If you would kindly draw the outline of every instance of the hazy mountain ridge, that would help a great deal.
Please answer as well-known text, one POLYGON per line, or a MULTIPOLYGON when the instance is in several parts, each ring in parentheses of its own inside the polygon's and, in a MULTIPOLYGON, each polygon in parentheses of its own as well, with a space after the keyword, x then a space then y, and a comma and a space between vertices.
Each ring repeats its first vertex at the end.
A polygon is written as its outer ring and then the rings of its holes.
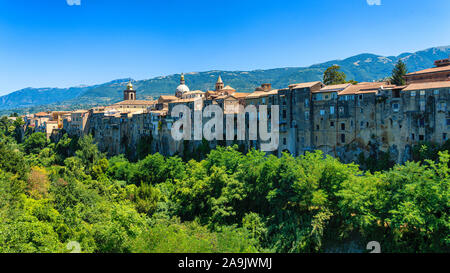
MULTIPOLYGON (((353 79, 357 81, 372 81, 385 78, 389 76, 395 64, 400 58, 406 62, 409 71, 416 71, 432 67, 435 60, 446 58, 450 55, 450 46, 436 47, 412 53, 403 53, 398 56, 382 56, 368 53, 360 54, 341 60, 335 60, 313 65, 308 67, 292 67, 263 70, 243 71, 223 71, 215 70, 211 71, 186 73, 186 81, 191 90, 210 90, 214 88, 214 84, 220 73, 226 85, 230 85, 239 92, 251 92, 256 87, 265 82, 272 83, 273 88, 283 88, 293 83, 322 80, 322 76, 325 69, 334 64, 340 65, 342 70, 346 73, 348 80, 353 79)), ((72 106, 77 104, 90 105, 98 105, 114 103, 122 99, 122 92, 129 79, 119 79, 104 84, 66 88, 26 88, 0 97, 0 110, 4 110, 53 104, 72 106)), ((176 87, 179 83, 179 74, 157 77, 150 79, 133 82, 138 92, 137 99, 147 99, 164 94, 173 94, 176 87)))

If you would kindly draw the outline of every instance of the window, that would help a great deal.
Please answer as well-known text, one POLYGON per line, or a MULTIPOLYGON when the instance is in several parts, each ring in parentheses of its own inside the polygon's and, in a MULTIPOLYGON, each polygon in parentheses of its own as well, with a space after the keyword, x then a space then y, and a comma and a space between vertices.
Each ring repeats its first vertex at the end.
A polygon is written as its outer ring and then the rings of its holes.
POLYGON ((282 115, 283 119, 285 119, 287 115, 286 110, 283 110, 282 115))
POLYGON ((360 113, 363 113, 364 112, 363 108, 360 108, 360 113))
POLYGON ((414 142, 415 138, 415 136, 414 132, 411 136, 411 138, 414 142))
POLYGON ((400 98, 400 90, 394 90, 393 93, 393 97, 396 98, 400 98))
POLYGON ((420 92, 420 96, 424 96, 425 94, 425 90, 421 90, 420 92))
POLYGON ((397 103, 395 103, 392 105, 393 109, 394 112, 398 112, 399 110, 399 104, 397 103))
POLYGON ((320 130, 320 129, 319 125, 316 125, 316 130, 320 130))
POLYGON ((424 139, 424 135, 419 135, 419 141, 424 141, 425 137, 424 139))
POLYGON ((287 141, 286 138, 283 138, 283 145, 286 145, 287 141))
POLYGON ((346 123, 341 123, 341 130, 345 130, 345 126, 346 128, 345 124, 346 123))
POLYGON ((321 109, 323 110, 320 110, 320 115, 323 116, 325 115, 325 110, 321 109))
POLYGON ((420 111, 425 111, 425 101, 421 100, 419 103, 419 105, 420 111))
POLYGON ((434 95, 439 95, 439 90, 437 89, 434 90, 434 95))
POLYGON ((309 120, 309 113, 307 110, 305 113, 305 120, 309 120))
POLYGON ((363 95, 361 93, 359 96, 359 100, 362 100, 363 99, 363 95))
POLYGON ((446 111, 447 106, 446 102, 441 102, 440 105, 440 109, 438 110, 442 111, 446 111))
POLYGON ((335 107, 334 106, 330 106, 330 115, 333 115, 335 111, 335 107))
POLYGON ((345 143, 345 134, 341 134, 341 143, 345 143))
POLYGON ((360 123, 360 127, 363 128, 364 126, 364 122, 362 120, 360 123))
POLYGON ((266 98, 262 98, 262 104, 265 104, 266 102, 266 98))
POLYGON ((411 97, 417 96, 416 95, 416 91, 411 91, 411 97))
POLYGON ((334 122, 332 120, 330 123, 330 127, 334 127, 334 122))
POLYGON ((447 140, 447 133, 443 133, 443 139, 444 141, 447 140))
POLYGON ((340 106, 342 107, 339 107, 339 114, 344 114, 344 107, 340 106))
POLYGON ((309 107, 309 100, 307 97, 305 100, 305 107, 309 107))

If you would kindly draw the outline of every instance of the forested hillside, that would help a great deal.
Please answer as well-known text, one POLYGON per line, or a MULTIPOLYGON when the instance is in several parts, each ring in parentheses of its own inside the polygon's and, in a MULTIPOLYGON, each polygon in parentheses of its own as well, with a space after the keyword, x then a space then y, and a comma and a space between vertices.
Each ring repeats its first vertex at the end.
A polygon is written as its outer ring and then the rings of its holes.
POLYGON ((65 136, 57 143, 49 142, 42 133, 27 133, 23 139, 18 128, 23 124, 19 118, 14 123, 3 117, 0 121, 0 252, 68 252, 67 245, 71 241, 79 242, 82 252, 339 252, 353 251, 364 252, 368 241, 380 241, 383 252, 448 252, 450 248, 449 190, 450 174, 448 149, 441 147, 431 148, 423 143, 415 149, 418 162, 412 162, 385 171, 372 173, 363 171, 355 164, 346 165, 331 157, 324 157, 320 151, 296 158, 286 154, 278 158, 253 150, 245 154, 237 151, 237 147, 220 147, 216 150, 200 152, 198 160, 183 160, 179 157, 166 158, 159 154, 147 155, 140 153, 141 159, 132 163, 123 156, 107 158, 99 152, 91 137, 76 139, 65 136))

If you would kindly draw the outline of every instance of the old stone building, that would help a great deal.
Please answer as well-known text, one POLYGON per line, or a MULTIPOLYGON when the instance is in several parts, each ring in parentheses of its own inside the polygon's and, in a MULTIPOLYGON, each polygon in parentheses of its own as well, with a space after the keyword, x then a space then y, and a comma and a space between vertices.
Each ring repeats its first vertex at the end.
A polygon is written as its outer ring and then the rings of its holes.
MULTIPOLYGON (((450 79, 446 74, 450 69, 450 59, 436 61, 436 67, 406 75, 407 84, 403 86, 395 86, 387 82, 368 82, 356 84, 343 84, 326 86, 320 81, 294 84, 282 89, 273 89, 270 83, 263 84, 251 93, 236 92, 232 87, 226 86, 219 75, 214 91, 190 91, 182 74, 174 96, 163 95, 156 101, 142 101, 136 109, 136 92, 130 82, 124 92, 124 101, 104 108, 73 112, 64 124, 64 128, 73 135, 92 134, 99 145, 100 150, 112 155, 123 153, 135 154, 139 143, 143 139, 152 139, 152 151, 168 155, 181 154, 187 149, 191 150, 202 141, 193 141, 195 132, 191 131, 191 141, 174 141, 171 135, 171 129, 177 118, 170 115, 175 106, 182 104, 189 108, 193 120, 195 111, 201 112, 209 105, 217 105, 224 109, 224 125, 228 114, 234 122, 235 135, 237 130, 237 115, 245 114, 246 141, 236 142, 236 137, 221 143, 243 145, 246 149, 262 147, 259 139, 248 140, 248 132, 251 126, 259 125, 248 123, 249 112, 242 113, 244 107, 251 105, 258 109, 261 105, 268 105, 269 131, 271 118, 271 106, 279 105, 279 147, 271 153, 280 156, 282 152, 288 152, 296 156, 301 155, 308 151, 321 150, 326 154, 338 157, 345 162, 355 161, 361 154, 367 157, 376 157, 379 152, 386 152, 395 162, 404 162, 411 159, 411 147, 422 140, 442 144, 449 138, 450 116, 447 106, 450 96, 450 79)), ((51 119, 48 113, 41 113, 41 119, 51 119)), ((215 147, 219 141, 210 141, 211 147, 215 147)), ((202 116, 203 124, 209 119, 202 116)))

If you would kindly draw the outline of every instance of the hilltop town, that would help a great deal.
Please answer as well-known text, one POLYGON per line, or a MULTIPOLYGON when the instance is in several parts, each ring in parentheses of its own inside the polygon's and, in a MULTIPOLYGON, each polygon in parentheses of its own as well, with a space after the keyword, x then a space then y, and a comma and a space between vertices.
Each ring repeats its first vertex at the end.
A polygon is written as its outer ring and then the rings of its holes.
MULTIPOLYGON (((135 154, 139 143, 143 141, 149 142, 151 152, 158 152, 167 156, 180 155, 203 143, 199 141, 174 141, 169 131, 176 120, 170 114, 174 106, 182 104, 193 110, 200 110, 209 105, 216 104, 225 109, 227 115, 238 115, 241 108, 236 106, 259 105, 279 105, 279 147, 273 154, 280 156, 282 152, 288 152, 295 156, 302 155, 307 151, 320 150, 345 162, 355 161, 358 156, 376 157, 379 152, 387 153, 393 162, 403 163, 411 159, 411 148, 414 144, 425 141, 443 144, 450 136, 450 114, 446 107, 450 97, 450 59, 437 60, 434 67, 405 75, 406 84, 401 86, 394 85, 389 82, 363 82, 355 84, 348 83, 328 86, 319 81, 293 84, 281 89, 273 89, 270 83, 263 83, 251 93, 243 93, 224 83, 219 75, 214 90, 197 90, 191 91, 182 74, 179 87, 174 88, 174 95, 162 95, 156 100, 137 100, 136 95, 139 90, 135 90, 132 82, 128 83, 123 92, 123 101, 107 106, 69 112, 63 111, 42 112, 23 116, 24 124, 23 131, 44 132, 48 138, 59 138, 66 133, 71 136, 81 136, 92 134, 101 151, 111 156, 125 153, 135 154)), ((214 141, 208 144, 213 148, 217 145, 228 145, 237 144, 245 150, 261 147, 259 141, 214 141)))

